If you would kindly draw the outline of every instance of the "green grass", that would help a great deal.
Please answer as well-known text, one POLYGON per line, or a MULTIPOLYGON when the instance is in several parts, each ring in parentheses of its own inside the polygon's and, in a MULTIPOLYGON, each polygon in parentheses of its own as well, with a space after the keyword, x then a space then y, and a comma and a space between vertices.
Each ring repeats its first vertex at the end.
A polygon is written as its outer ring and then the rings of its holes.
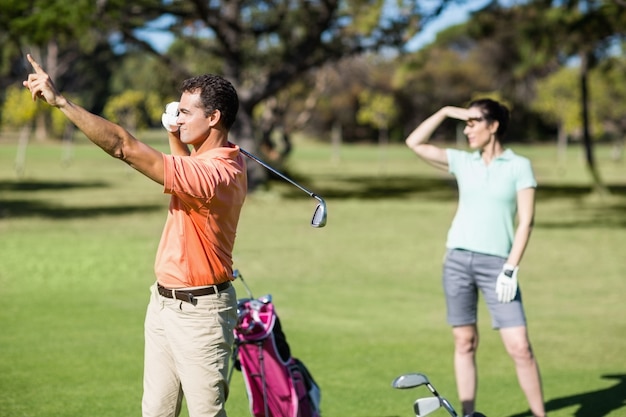
MULTIPOLYGON (((426 372, 440 392, 456 405, 450 330, 446 324, 440 274, 445 235, 456 206, 454 185, 450 178, 427 167, 402 146, 345 146, 337 153, 327 145, 298 143, 288 168, 290 174, 324 197, 328 205, 328 225, 320 230, 308 226, 316 201, 284 182, 272 183, 270 189, 249 196, 242 214, 234 259, 255 296, 271 292, 293 353, 307 364, 321 387, 324 417, 399 417, 412 415, 412 402, 427 390, 394 391, 389 384, 397 375, 409 372, 426 372)), ((95 147, 78 141, 71 165, 62 166, 62 146, 51 144, 31 144, 23 177, 18 179, 13 171, 16 144, 0 139, 0 295, 4 303, 0 313, 0 416, 127 416, 140 414, 143 343, 143 317, 153 276, 152 265, 168 201, 160 188, 95 147)), ((598 148, 596 156, 613 195, 601 200, 589 195, 589 182, 578 146, 570 149, 566 163, 557 167, 555 148, 544 146, 515 146, 515 150, 532 158, 540 185, 535 230, 520 272, 532 342, 541 367, 548 410, 551 416, 618 416, 626 414, 626 322, 624 245, 626 234, 626 163, 609 161, 609 148, 598 148)), ((527 408, 512 367, 496 332, 490 330, 488 312, 481 306, 478 408, 491 417, 524 416, 527 408)), ((227 405, 230 416, 249 416, 241 374, 235 372, 227 405)), ((245 289, 237 282, 238 294, 245 295, 245 289)), ((164 143, 148 138, 159 148, 164 143)))

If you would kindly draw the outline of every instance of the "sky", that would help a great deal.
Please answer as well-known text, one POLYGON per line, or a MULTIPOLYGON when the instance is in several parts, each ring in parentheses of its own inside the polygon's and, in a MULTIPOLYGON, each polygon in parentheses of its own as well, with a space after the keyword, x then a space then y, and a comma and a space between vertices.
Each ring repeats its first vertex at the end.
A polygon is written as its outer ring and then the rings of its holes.
MULTIPOLYGON (((407 44, 407 49, 410 51, 418 50, 424 46, 434 41, 437 33, 447 27, 461 23, 467 20, 471 12, 478 10, 488 4, 491 0, 467 0, 463 5, 452 4, 445 9, 439 17, 431 22, 424 28, 411 40, 407 44)), ((172 34, 155 31, 143 31, 137 31, 138 36, 151 44, 160 52, 164 52, 173 40, 172 34)), ((158 27, 159 23, 158 19, 153 26, 158 27)))
POLYGON ((462 23, 468 20, 470 13, 480 9, 488 4, 491 0, 469 0, 463 5, 453 4, 446 8, 439 17, 431 22, 424 28, 411 40, 407 44, 408 51, 415 51, 434 41, 438 32, 451 26, 462 23))

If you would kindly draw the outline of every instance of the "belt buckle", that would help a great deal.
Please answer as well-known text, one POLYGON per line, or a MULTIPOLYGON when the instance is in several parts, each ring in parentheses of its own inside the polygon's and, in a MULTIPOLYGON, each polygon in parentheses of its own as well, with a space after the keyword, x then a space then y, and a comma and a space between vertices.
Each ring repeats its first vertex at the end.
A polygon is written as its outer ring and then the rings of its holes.
POLYGON ((185 292, 184 294, 186 297, 187 298, 183 301, 186 301, 193 305, 197 304, 196 303, 196 301, 194 295, 188 292, 185 292))
POLYGON ((176 299, 183 301, 188 302, 193 305, 197 304, 196 303, 196 300, 193 294, 189 292, 185 291, 177 291, 176 289, 172 289, 171 292, 171 298, 176 299))

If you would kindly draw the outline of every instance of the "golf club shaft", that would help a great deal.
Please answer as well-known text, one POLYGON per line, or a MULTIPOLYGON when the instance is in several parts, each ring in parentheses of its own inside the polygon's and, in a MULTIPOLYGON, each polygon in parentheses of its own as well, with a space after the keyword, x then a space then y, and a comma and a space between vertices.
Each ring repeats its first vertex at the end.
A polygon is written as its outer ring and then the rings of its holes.
POLYGON ((457 417, 457 414, 456 412, 450 403, 444 398, 440 396, 440 395, 434 387, 429 381, 426 385, 433 395, 438 398, 441 404, 451 416, 457 417))
POLYGON ((273 168, 252 154, 240 147, 240 152, 249 158, 255 161, 273 173, 297 187, 301 190, 305 192, 310 196, 319 200, 319 196, 307 189, 273 168))
POLYGON ((243 276, 238 269, 235 269, 233 272, 233 276, 235 279, 239 278, 242 283, 248 294, 250 299, 254 298, 252 293, 246 282, 243 278, 243 276))

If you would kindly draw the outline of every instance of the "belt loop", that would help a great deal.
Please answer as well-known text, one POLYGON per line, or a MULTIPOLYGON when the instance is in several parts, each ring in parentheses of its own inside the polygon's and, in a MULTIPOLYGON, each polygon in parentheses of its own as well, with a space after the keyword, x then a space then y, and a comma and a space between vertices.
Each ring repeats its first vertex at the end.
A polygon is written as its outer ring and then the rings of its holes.
POLYGON ((176 294, 176 289, 171 289, 172 297, 172 299, 176 300, 177 299, 176 294))
POLYGON ((154 295, 155 299, 159 305, 161 309, 162 309, 164 305, 164 301, 163 298, 165 297, 162 297, 159 290, 159 287, 158 280, 154 288, 154 295))
POLYGON ((213 287, 214 291, 217 296, 217 298, 221 298, 221 294, 218 288, 218 285, 213 285, 213 287))

